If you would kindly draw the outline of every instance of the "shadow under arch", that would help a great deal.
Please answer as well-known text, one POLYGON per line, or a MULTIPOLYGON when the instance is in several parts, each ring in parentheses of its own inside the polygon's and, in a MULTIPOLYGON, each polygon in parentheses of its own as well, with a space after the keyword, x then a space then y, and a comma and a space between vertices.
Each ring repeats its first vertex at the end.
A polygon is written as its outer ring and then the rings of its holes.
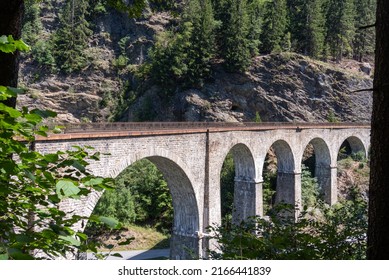
POLYGON ((369 184, 368 180, 369 168, 364 168, 369 166, 368 160, 370 152, 369 150, 370 146, 369 143, 363 142, 364 138, 353 135, 343 138, 343 142, 338 146, 336 158, 337 162, 337 178, 338 184, 337 186, 338 200, 347 200, 355 198, 355 191, 366 194, 367 196, 367 188, 362 186, 368 186, 369 184), (367 182, 363 182, 367 178, 367 182))
MULTIPOLYGON (((339 151, 339 155, 342 149, 345 149, 345 152, 346 156, 352 154, 363 153, 364 157, 368 158, 368 147, 365 147, 365 146, 362 140, 356 136, 349 136, 341 142, 341 146, 336 150, 339 151)), ((341 157, 339 158, 338 156, 338 160, 342 158, 341 157)))
POLYGON ((272 147, 277 158, 277 169, 276 190, 274 202, 275 204, 282 203, 290 204, 299 207, 301 200, 301 174, 297 174, 295 171, 295 165, 294 156, 292 150, 290 146, 286 141, 282 140, 276 140, 271 146, 268 150, 269 152, 272 147))
POLYGON ((198 237, 195 233, 199 231, 199 213, 196 198, 192 184, 186 174, 180 166, 172 160, 159 156, 145 157, 152 162, 163 174, 167 182, 172 197, 174 213, 173 218, 173 225, 171 241, 170 259, 190 259, 197 256, 199 251, 198 237))
MULTIPOLYGON (((170 244, 170 259, 191 259, 199 257, 200 247, 198 234, 200 226, 200 219, 198 205, 193 185, 187 174, 181 166, 182 162, 176 163, 174 159, 167 158, 166 156, 154 155, 144 155, 143 157, 139 155, 135 155, 130 158, 126 158, 122 159, 121 163, 116 169, 111 172, 112 177, 116 177, 129 166, 142 159, 146 159, 153 163, 163 175, 166 181, 172 198, 173 210, 173 223, 172 234, 170 244)), ((86 216, 90 216, 102 193, 94 192, 88 200, 88 212, 86 216)))
POLYGON ((308 147, 310 143, 313 147, 314 151, 314 170, 313 168, 314 173, 312 175, 317 178, 318 185, 324 197, 325 202, 332 205, 332 199, 333 193, 332 186, 337 183, 333 181, 332 183, 333 179, 331 175, 332 170, 331 165, 331 154, 328 146, 326 142, 321 138, 315 137, 317 138, 312 139, 305 148, 304 152, 308 147))
MULTIPOLYGON (((261 200, 260 194, 262 193, 256 181, 256 172, 254 159, 251 151, 245 144, 239 143, 231 147, 225 158, 226 159, 229 153, 233 158, 235 174, 234 180, 233 203, 233 207, 232 220, 234 223, 238 223, 243 220, 247 219, 248 217, 260 214, 261 209, 259 204, 261 200)), ((221 192, 226 191, 221 188, 221 192)))

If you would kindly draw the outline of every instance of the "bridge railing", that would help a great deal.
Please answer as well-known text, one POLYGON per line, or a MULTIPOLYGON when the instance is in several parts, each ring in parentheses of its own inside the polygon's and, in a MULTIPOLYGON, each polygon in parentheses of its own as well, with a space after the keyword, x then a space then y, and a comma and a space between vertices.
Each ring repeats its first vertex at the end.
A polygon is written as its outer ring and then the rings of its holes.
POLYGON ((261 123, 251 122, 246 122, 242 123, 236 122, 112 122, 110 123, 89 123, 65 124, 61 125, 63 133, 77 133, 99 131, 144 131, 171 130, 194 129, 210 129, 214 128, 225 129, 231 128, 232 129, 264 129, 262 130, 271 129, 278 129, 283 128, 287 129, 322 128, 341 128, 360 127, 367 128, 371 125, 367 123, 305 123, 283 122, 265 122, 261 123))

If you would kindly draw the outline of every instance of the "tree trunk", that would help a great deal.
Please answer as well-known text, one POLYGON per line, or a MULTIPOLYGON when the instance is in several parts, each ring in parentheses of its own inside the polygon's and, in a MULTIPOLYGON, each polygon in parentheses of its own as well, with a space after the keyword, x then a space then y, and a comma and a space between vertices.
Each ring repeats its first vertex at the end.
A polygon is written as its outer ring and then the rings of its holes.
MULTIPOLYGON (((20 39, 21 34, 22 22, 24 11, 24 0, 2 0, 0 3, 0 36, 5 35, 12 35, 16 39, 20 39)), ((17 87, 19 64, 18 62, 19 54, 20 53, 16 52, 13 54, 6 54, 0 52, 0 85, 5 86, 17 87)), ((4 103, 10 106, 15 107, 16 103, 16 97, 4 103)))
POLYGON ((367 255, 368 259, 389 259, 389 167, 388 163, 389 159, 389 145, 388 141, 389 137, 389 16, 389 1, 385 0, 377 0, 376 40, 375 66, 374 83, 373 108, 371 131, 371 168, 369 198, 369 217, 368 240, 368 246, 367 255))

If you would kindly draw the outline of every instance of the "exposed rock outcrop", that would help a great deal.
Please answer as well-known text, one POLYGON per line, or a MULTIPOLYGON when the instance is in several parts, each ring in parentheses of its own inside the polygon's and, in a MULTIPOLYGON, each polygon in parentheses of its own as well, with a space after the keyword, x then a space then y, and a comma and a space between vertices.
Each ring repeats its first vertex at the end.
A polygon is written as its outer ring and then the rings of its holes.
MULTIPOLYGON (((19 85, 27 89, 26 94, 18 97, 18 107, 26 106, 31 109, 36 108, 53 110, 58 114, 56 122, 92 122, 107 121, 115 111, 119 100, 125 91, 127 81, 131 81, 133 77, 127 69, 134 65, 141 64, 147 55, 148 50, 153 44, 156 33, 166 28, 170 24, 171 16, 167 13, 149 14, 138 20, 131 19, 126 15, 112 9, 104 13, 93 15, 92 25, 93 33, 85 50, 89 63, 82 71, 73 73, 69 75, 56 71, 52 71, 40 65, 33 59, 31 54, 25 54, 21 61, 20 78, 19 85), (125 64, 119 66, 117 60, 122 55, 126 57, 125 64), (124 51, 119 43, 121 39, 124 44, 124 51)), ((58 27, 58 16, 59 10, 63 5, 63 0, 56 0, 49 4, 45 2, 40 3, 41 9, 41 16, 42 28, 39 37, 47 42, 58 27)))
POLYGON ((177 92, 168 106, 161 101, 158 94, 158 89, 154 86, 145 92, 146 98, 140 99, 128 110, 127 120, 137 120, 137 112, 148 111, 153 112, 154 120, 217 121, 233 122, 242 121, 253 121, 258 113, 262 121, 289 122, 293 121, 314 122, 328 121, 330 116, 334 120, 349 122, 369 122, 372 108, 372 92, 358 90, 372 88, 372 80, 370 76, 358 69, 344 69, 337 65, 313 60, 298 54, 284 53, 257 57, 248 71, 243 74, 229 73, 225 72, 219 63, 214 66, 215 74, 212 82, 206 83, 202 89, 191 89, 177 92), (152 106, 144 100, 154 100, 152 106))

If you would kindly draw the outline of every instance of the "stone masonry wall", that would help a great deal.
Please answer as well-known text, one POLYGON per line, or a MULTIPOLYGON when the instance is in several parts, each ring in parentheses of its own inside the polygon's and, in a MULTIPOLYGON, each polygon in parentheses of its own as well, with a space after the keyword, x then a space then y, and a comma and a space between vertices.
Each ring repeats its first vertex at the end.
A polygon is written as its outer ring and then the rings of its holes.
MULTIPOLYGON (((279 199, 297 205, 301 204, 301 163, 304 151, 309 143, 314 144, 319 183, 325 188, 327 202, 331 204, 336 203, 336 177, 337 155, 343 142, 348 139, 353 150, 367 153, 370 141, 370 130, 358 128, 336 129, 278 129, 262 131, 224 131, 184 132, 180 134, 164 134, 115 137, 78 138, 75 134, 73 139, 36 141, 36 151, 47 153, 69 149, 76 145, 93 147, 102 154, 100 161, 91 163, 90 169, 95 175, 114 178, 126 168, 138 160, 148 158, 159 168, 164 175, 172 194, 174 211, 174 224, 171 248, 171 257, 175 259, 185 259, 193 257, 206 257, 207 244, 216 245, 202 240, 207 226, 221 223, 220 207, 220 177, 222 166, 227 154, 231 151, 234 158, 236 175, 235 182, 235 204, 237 209, 235 220, 243 219, 253 215, 262 215, 262 174, 266 154, 272 145, 275 149, 278 160, 278 191, 279 199), (189 248, 193 253, 188 255, 188 251, 181 248, 189 248)), ((73 213, 90 216, 101 194, 96 192, 79 201, 70 200, 63 203, 62 207, 69 212, 77 210, 73 213)), ((80 224, 80 229, 86 225, 80 224)))

